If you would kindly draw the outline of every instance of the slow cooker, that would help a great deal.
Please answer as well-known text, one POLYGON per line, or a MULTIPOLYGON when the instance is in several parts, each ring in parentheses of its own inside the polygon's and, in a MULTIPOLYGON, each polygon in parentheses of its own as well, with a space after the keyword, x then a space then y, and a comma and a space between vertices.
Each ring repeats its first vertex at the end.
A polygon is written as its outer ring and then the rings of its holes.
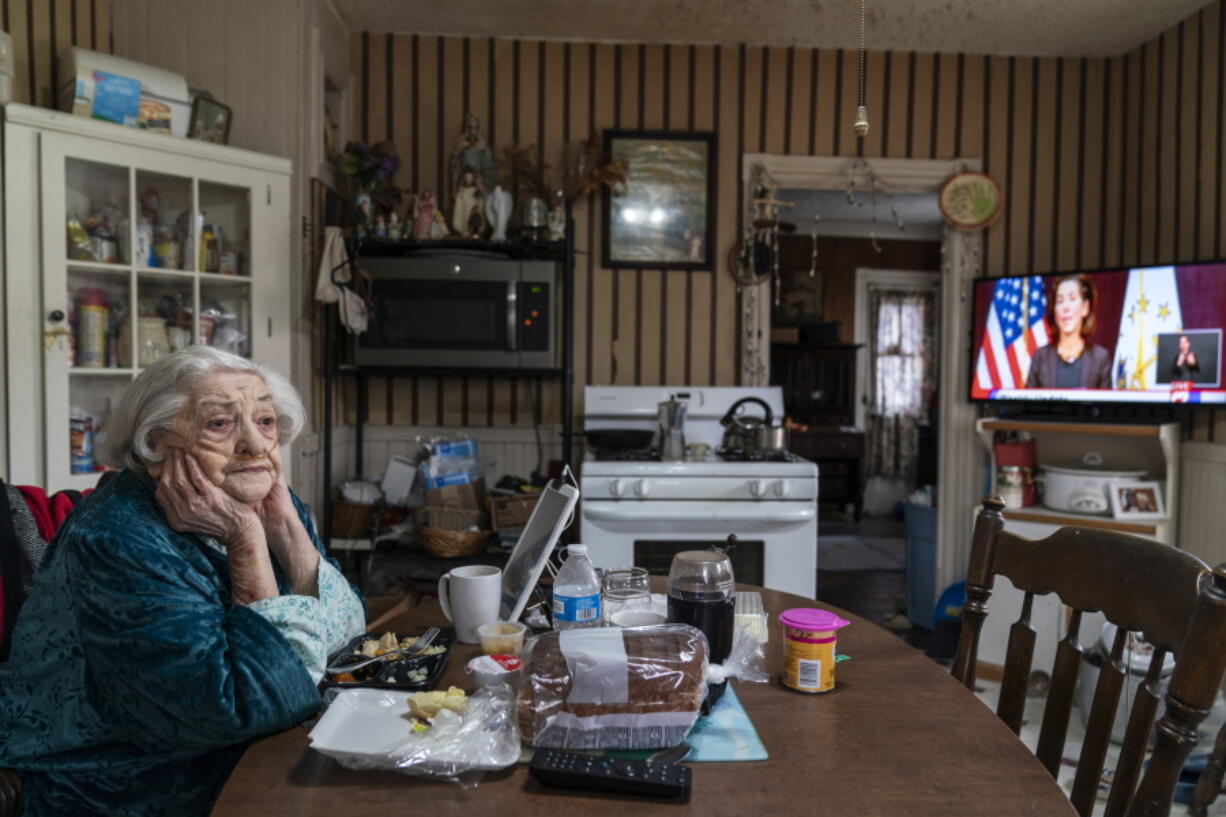
POLYGON ((1148 472, 1144 470, 1113 470, 1102 467, 1102 457, 1095 452, 1089 452, 1082 458, 1082 467, 1070 467, 1046 465, 1040 466, 1043 489, 1043 505, 1052 510, 1084 514, 1110 514, 1110 488, 1113 481, 1143 479, 1148 472))

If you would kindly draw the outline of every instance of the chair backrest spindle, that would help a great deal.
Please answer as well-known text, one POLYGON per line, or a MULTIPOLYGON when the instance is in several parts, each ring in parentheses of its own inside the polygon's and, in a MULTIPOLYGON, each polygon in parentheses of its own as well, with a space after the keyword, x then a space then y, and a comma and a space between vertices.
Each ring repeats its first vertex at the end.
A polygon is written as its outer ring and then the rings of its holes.
POLYGON ((1092 703, 1070 800, 1081 815, 1088 815, 1094 804, 1104 764, 1125 675, 1123 658, 1129 632, 1120 627, 1116 632, 1110 655, 1101 668, 1092 703))
POLYGON ((1011 626, 1006 657, 1006 665, 996 713, 1016 734, 1020 734, 1036 637, 1036 632, 1031 623, 1033 593, 1025 593, 1022 611, 1017 621, 1011 626))
POLYGON ((1104 817, 1122 817, 1142 771, 1145 752, 1153 726, 1160 698, 1160 687, 1162 671, 1167 653, 1164 649, 1155 649, 1144 682, 1139 685, 1137 695, 1129 714, 1124 739, 1104 817))

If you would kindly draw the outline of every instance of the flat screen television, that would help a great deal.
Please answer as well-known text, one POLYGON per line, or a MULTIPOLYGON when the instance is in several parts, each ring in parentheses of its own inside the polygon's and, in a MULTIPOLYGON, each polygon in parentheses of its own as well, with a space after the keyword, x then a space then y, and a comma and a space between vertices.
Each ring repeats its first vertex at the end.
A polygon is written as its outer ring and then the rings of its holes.
POLYGON ((974 285, 970 398, 982 401, 1062 401, 1088 403, 1226 403, 1223 373, 1222 336, 1226 323, 1226 264, 1217 262, 1098 271, 978 279, 974 285))

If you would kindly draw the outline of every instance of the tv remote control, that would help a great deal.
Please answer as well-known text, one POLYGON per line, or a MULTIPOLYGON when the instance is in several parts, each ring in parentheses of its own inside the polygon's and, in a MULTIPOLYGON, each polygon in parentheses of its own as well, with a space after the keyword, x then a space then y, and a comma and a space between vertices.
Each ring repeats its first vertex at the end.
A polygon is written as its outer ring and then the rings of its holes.
POLYGON ((661 763, 644 760, 625 760, 562 750, 540 749, 535 752, 530 764, 530 773, 545 786, 681 798, 690 795, 692 772, 690 768, 676 764, 661 763))

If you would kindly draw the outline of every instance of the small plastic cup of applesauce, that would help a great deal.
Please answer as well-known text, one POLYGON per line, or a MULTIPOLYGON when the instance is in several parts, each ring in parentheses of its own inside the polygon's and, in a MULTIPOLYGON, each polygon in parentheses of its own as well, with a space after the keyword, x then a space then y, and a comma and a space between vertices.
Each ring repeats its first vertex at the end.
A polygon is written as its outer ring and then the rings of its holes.
POLYGON ((521 654, 527 626, 521 622, 497 621, 478 626, 477 633, 480 641, 482 652, 487 655, 502 655, 517 656, 521 654))

